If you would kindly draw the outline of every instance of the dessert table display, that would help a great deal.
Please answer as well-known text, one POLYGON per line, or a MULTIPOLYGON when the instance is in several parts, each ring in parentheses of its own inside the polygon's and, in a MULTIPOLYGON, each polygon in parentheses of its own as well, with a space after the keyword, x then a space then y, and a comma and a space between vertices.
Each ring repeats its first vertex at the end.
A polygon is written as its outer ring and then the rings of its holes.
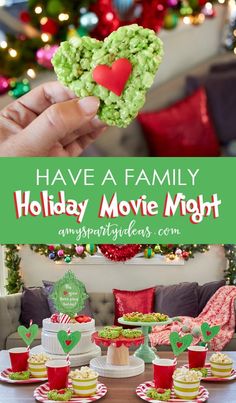
MULTIPOLYGON (((140 398, 136 395, 135 391, 139 385, 153 379, 153 369, 151 364, 146 364, 144 372, 136 377, 119 379, 113 378, 105 378, 99 377, 100 382, 106 385, 108 391, 106 396, 100 401, 116 403, 124 402, 135 403, 141 402, 140 398)), ((14 385, 1 382, 0 385, 0 402, 15 403, 34 403, 35 401, 33 395, 37 385, 32 384, 14 385)), ((234 380, 224 382, 208 382, 207 387, 209 394, 208 402, 210 403, 235 402, 236 390, 236 381, 234 380)), ((9 355, 7 351, 0 351, 0 371, 10 367, 9 355)), ((178 366, 180 367, 184 365, 188 362, 187 353, 183 353, 178 359, 178 366)), ((162 350, 159 354, 160 358, 164 358, 168 359, 173 358, 173 354, 170 352, 164 352, 162 350)), ((236 352, 227 352, 227 355, 236 363, 236 352)), ((211 353, 208 353, 207 358, 208 363, 210 359, 211 353)), ((178 403, 182 403, 180 399, 178 403)))
POLYGON ((102 345, 108 348, 107 355, 92 359, 90 362, 90 367, 99 373, 100 376, 115 378, 125 378, 140 375, 145 369, 145 365, 143 360, 135 356, 129 356, 129 348, 131 345, 138 346, 144 344, 144 336, 141 330, 126 330, 118 326, 106 327, 92 336, 94 342, 98 345, 102 345))
POLYGON ((166 325, 171 323, 173 320, 166 315, 158 314, 153 314, 143 315, 139 313, 131 313, 122 317, 117 320, 122 325, 130 326, 141 327, 144 338, 144 343, 140 346, 138 350, 135 351, 134 356, 142 359, 146 363, 151 363, 157 356, 155 352, 149 345, 149 337, 150 329, 154 326, 166 325), (135 315, 136 314, 136 318, 135 315))

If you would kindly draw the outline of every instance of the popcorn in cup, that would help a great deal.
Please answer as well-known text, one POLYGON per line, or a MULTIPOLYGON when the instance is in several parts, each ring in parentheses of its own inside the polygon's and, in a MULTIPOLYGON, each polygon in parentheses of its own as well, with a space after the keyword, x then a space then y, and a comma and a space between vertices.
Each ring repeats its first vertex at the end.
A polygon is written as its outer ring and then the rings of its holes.
POLYGON ((80 370, 76 369, 70 373, 70 378, 72 382, 72 386, 74 394, 81 397, 88 397, 93 395, 96 394, 97 389, 98 373, 88 367, 81 367, 81 369, 80 370))
POLYGON ((34 354, 29 357, 28 362, 28 369, 30 372, 32 377, 37 378, 47 378, 47 369, 45 364, 49 359, 49 357, 42 353, 38 354, 34 354))
POLYGON ((210 359, 210 363, 212 375, 219 378, 223 378, 231 376, 231 374, 233 367, 233 360, 225 354, 221 353, 216 353, 212 355, 210 359))
POLYGON ((199 371, 191 370, 188 369, 183 367, 176 370, 173 376, 174 393, 178 398, 188 400, 193 400, 197 398, 199 394, 200 381, 203 374, 199 371))

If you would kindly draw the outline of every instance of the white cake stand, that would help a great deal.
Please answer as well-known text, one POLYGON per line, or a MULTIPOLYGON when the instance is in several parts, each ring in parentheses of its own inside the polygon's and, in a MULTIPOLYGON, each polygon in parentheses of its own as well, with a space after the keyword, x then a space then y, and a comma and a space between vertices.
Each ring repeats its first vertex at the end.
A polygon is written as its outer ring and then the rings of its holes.
POLYGON ((107 355, 105 356, 99 357, 92 359, 90 363, 90 367, 97 372, 100 376, 112 378, 124 378, 136 376, 144 372, 145 368, 144 361, 138 357, 132 356, 129 355, 129 348, 132 344, 138 346, 144 342, 144 339, 143 335, 138 338, 130 339, 119 337, 115 339, 108 339, 100 337, 97 332, 92 335, 92 341, 98 345, 98 346, 102 345, 108 348, 107 355))
MULTIPOLYGON (((93 349, 90 351, 86 353, 78 354, 76 355, 70 354, 70 359, 71 367, 77 367, 89 364, 91 360, 97 357, 101 356, 101 348, 98 346, 94 345, 93 349)), ((48 355, 53 359, 65 359, 66 355, 52 355, 45 353, 45 351, 41 345, 31 348, 31 352, 34 354, 44 353, 48 355)))
POLYGON ((136 322, 126 321, 122 318, 119 318, 118 321, 121 325, 126 325, 130 326, 141 327, 144 337, 144 344, 141 344, 139 348, 134 353, 135 357, 139 357, 140 358, 146 363, 152 363, 153 360, 158 357, 151 347, 149 345, 149 331, 150 327, 157 326, 166 325, 172 323, 173 320, 170 317, 167 321, 159 322, 136 322))

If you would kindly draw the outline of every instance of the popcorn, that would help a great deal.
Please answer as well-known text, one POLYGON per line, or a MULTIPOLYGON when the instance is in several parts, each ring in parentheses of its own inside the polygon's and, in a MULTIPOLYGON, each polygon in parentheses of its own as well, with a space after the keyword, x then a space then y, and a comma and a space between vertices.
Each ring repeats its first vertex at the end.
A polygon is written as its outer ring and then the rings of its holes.
POLYGON ((40 354, 34 354, 30 355, 28 362, 34 364, 42 363, 46 363, 50 358, 50 357, 43 353, 38 353, 40 354))
POLYGON ((225 364, 223 363, 228 364, 232 363, 232 359, 225 354, 218 352, 216 353, 215 353, 211 356, 210 361, 216 363, 225 364))
POLYGON ((202 377, 202 373, 199 371, 194 370, 190 370, 184 367, 183 367, 175 370, 173 377, 176 380, 186 382, 195 382, 200 381, 202 377))
POLYGON ((98 373, 86 366, 83 367, 82 366, 80 370, 78 369, 75 370, 70 372, 70 378, 75 379, 89 380, 94 379, 98 377, 98 373))

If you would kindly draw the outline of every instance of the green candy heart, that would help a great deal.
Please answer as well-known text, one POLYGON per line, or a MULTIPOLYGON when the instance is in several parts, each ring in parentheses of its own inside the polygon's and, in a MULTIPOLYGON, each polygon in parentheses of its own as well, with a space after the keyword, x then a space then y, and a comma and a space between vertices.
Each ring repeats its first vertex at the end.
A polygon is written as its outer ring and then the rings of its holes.
POLYGON ((26 344, 28 346, 30 346, 34 340, 37 336, 38 332, 38 325, 36 324, 34 324, 27 328, 24 326, 19 326, 18 329, 18 333, 19 335, 26 344))
POLYGON ((205 342, 209 342, 218 334, 220 330, 220 326, 218 325, 210 327, 210 326, 207 322, 203 322, 205 323, 202 323, 201 328, 203 339, 205 342))
POLYGON ((152 84, 163 55, 163 49, 162 42, 153 31, 134 24, 132 25, 124 26, 113 32, 102 42, 90 37, 74 38, 69 41, 63 42, 53 57, 52 62, 59 81, 70 88, 78 97, 97 96, 100 100, 100 108, 98 112, 99 118, 107 124, 112 126, 127 127, 131 121, 135 118, 145 102, 145 94, 152 84), (100 65, 105 65, 111 67, 115 60, 124 58, 127 59, 132 63, 132 72, 120 97, 115 93, 96 83, 93 78, 93 70, 100 65))
POLYGON ((81 334, 79 331, 75 331, 69 334, 66 331, 62 330, 57 333, 57 337, 60 344, 62 348, 65 353, 68 353, 73 350, 73 349, 79 342, 81 338, 81 334))
POLYGON ((177 356, 179 355, 187 349, 191 344, 193 340, 193 336, 190 334, 188 334, 182 337, 181 338, 177 332, 172 332, 169 337, 170 342, 174 355, 177 356))

